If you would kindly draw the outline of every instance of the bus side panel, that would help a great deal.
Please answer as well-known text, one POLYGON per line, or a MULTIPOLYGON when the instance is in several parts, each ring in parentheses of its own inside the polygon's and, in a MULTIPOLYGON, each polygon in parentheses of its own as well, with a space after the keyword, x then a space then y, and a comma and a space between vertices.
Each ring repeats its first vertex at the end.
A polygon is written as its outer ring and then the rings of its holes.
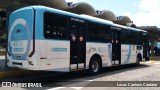
POLYGON ((136 63, 136 59, 138 54, 141 54, 142 56, 143 51, 141 50, 137 50, 137 45, 124 45, 124 43, 121 47, 121 63, 122 65, 127 64, 136 63))
POLYGON ((87 49, 86 47, 86 69, 90 68, 89 67, 89 63, 91 59, 93 56, 93 55, 97 54, 101 57, 102 61, 102 67, 107 67, 111 66, 112 54, 112 45, 111 44, 107 44, 106 42, 106 44, 102 43, 97 43, 93 42, 95 43, 87 42, 86 45, 87 49))
POLYGON ((136 63, 137 53, 137 48, 136 50, 137 45, 131 45, 131 53, 132 51, 131 55, 131 59, 129 63, 136 63))
POLYGON ((47 46, 46 51, 47 55, 47 59, 45 64, 46 64, 45 66, 46 70, 52 71, 56 71, 69 72, 70 60, 70 43, 69 41, 65 41, 61 40, 63 41, 53 40, 47 40, 47 46))
POLYGON ((133 58, 134 54, 133 47, 132 45, 123 45, 125 44, 121 45, 121 63, 122 65, 125 64, 133 63, 134 62, 133 58))
MULTIPOLYGON (((127 45, 121 45, 121 64, 123 65, 124 64, 128 64, 130 58, 129 51, 129 46, 127 45)), ((131 52, 130 51, 130 53, 131 53, 131 52)))
POLYGON ((47 54, 46 50, 47 46, 47 41, 43 40, 38 40, 37 43, 37 49, 40 51, 40 55, 39 60, 40 58, 39 62, 41 62, 40 67, 41 70, 45 70, 46 68, 45 64, 46 66, 47 54), (40 49, 38 49, 38 48, 39 48, 40 49))
POLYGON ((40 59, 36 62, 39 62, 40 64, 40 68, 38 69, 43 70, 47 69, 46 68, 45 66, 46 64, 47 56, 46 49, 47 45, 46 41, 44 37, 44 33, 42 32, 44 32, 43 27, 44 29, 44 23, 43 25, 44 18, 43 20, 44 16, 43 16, 45 11, 47 10, 44 9, 36 9, 36 16, 35 27, 36 29, 35 34, 36 32, 35 37, 36 40, 35 47, 36 52, 39 52, 40 54, 40 56, 36 58, 40 59))

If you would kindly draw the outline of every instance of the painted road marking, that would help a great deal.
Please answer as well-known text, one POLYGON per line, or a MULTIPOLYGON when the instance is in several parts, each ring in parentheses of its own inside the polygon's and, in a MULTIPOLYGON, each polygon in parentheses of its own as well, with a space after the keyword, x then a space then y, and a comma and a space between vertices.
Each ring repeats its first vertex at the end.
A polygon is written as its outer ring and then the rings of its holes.
POLYGON ((58 90, 71 88, 76 90, 80 90, 84 87, 58 87, 54 88, 46 89, 47 90, 58 90))
MULTIPOLYGON (((61 87, 56 87, 48 89, 46 90, 56 90, 67 89, 65 90, 70 89, 71 89, 71 88, 75 90, 81 90, 82 89, 92 81, 95 81, 93 80, 85 80, 90 82, 81 82, 76 84, 75 83, 73 84, 67 85, 69 86, 61 87), (71 87, 73 86, 77 86, 77 84, 79 84, 81 87, 78 86, 79 87, 71 87), (81 85, 82 85, 83 86, 81 86, 81 85)), ((57 83, 60 85, 64 86, 66 84, 64 83, 57 83)))
POLYGON ((69 87, 77 90, 80 90, 84 87, 69 87))
POLYGON ((160 64, 160 62, 155 62, 157 63, 153 63, 156 64, 160 64))
POLYGON ((151 62, 141 62, 144 63, 149 64, 151 62))
POLYGON ((62 89, 67 87, 55 87, 57 88, 45 89, 48 90, 57 90, 62 89))

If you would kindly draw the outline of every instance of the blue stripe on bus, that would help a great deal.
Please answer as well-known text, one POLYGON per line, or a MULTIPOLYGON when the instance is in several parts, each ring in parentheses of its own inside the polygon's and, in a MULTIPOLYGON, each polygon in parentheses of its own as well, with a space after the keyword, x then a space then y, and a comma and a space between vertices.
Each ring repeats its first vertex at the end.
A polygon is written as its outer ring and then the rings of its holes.
POLYGON ((14 51, 19 52, 23 52, 24 50, 24 48, 14 48, 14 51))
POLYGON ((52 48, 51 51, 61 52, 62 51, 67 51, 67 48, 52 48))
POLYGON ((110 61, 112 62, 112 44, 108 44, 108 53, 110 61))
POLYGON ((142 46, 144 45, 136 44, 120 44, 123 45, 133 45, 142 46))
POLYGON ((129 45, 129 50, 128 55, 124 63, 124 64, 128 64, 131 56, 131 52, 132 48, 131 50, 131 45, 129 45))

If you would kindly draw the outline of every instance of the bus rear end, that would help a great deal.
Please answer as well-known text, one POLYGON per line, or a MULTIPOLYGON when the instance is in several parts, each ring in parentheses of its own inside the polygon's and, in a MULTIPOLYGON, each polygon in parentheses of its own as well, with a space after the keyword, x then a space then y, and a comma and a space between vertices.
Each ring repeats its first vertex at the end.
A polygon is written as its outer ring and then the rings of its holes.
POLYGON ((34 23, 35 19, 35 12, 33 8, 32 7, 28 7, 26 8, 20 9, 16 11, 11 14, 9 19, 8 36, 8 54, 7 59, 8 57, 8 61, 7 63, 8 67, 15 67, 23 69, 31 69, 38 70, 40 66, 40 61, 39 63, 36 57, 40 54, 36 53, 35 52, 34 43, 35 45, 35 33, 34 29, 35 29, 34 23), (34 64, 35 63, 37 64, 34 64))

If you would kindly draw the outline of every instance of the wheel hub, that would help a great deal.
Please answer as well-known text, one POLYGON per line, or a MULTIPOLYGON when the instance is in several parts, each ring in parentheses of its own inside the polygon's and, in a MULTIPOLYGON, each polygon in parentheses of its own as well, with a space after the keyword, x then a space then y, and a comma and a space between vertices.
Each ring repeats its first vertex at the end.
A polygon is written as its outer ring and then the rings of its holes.
POLYGON ((98 63, 97 61, 94 61, 92 65, 92 68, 93 72, 97 72, 99 68, 98 63))

